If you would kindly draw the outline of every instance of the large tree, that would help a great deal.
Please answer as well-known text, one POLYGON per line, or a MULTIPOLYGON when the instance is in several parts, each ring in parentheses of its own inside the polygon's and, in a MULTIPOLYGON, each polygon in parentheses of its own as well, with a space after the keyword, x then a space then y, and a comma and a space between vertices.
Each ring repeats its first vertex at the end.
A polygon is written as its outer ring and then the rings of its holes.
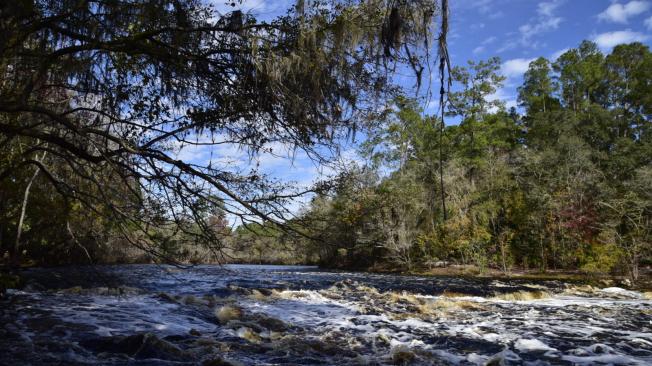
POLYGON ((518 88, 518 99, 521 106, 525 107, 529 114, 533 114, 539 111, 544 113, 554 105, 559 105, 558 101, 554 99, 553 95, 557 90, 557 86, 551 75, 552 70, 550 62, 542 57, 540 57, 530 63, 528 69, 524 75, 524 82, 522 86, 518 88))
MULTIPOLYGON (((446 0, 440 5, 431 0, 400 2, 384 0, 297 1, 287 14, 270 21, 260 21, 238 10, 222 14, 198 0, 21 0, 2 3, 0 11, 0 150, 12 152, 12 158, 2 162, 0 180, 31 176, 35 170, 65 201, 80 204, 89 212, 109 217, 136 245, 156 253, 150 239, 153 227, 200 236, 204 243, 219 242, 199 207, 211 202, 233 217, 246 221, 256 216, 272 222, 282 222, 288 215, 285 202, 303 193, 265 177, 255 165, 242 167, 217 159, 199 161, 179 159, 174 153, 190 145, 241 148, 254 156, 277 145, 302 150, 314 159, 328 159, 337 148, 337 142, 365 124, 398 88, 392 85, 391 71, 406 68, 413 70, 417 86, 429 60, 434 21, 438 14, 446 14, 446 0)), ((445 56, 445 25, 440 35, 440 48, 445 56)))

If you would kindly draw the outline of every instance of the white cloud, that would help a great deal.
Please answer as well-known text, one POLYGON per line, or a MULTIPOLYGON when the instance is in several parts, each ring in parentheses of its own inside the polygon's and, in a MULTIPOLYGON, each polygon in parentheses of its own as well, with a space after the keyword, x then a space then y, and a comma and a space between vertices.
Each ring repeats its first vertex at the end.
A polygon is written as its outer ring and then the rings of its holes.
POLYGON ((492 9, 491 5, 492 1, 490 0, 476 0, 473 5, 481 13, 485 14, 489 13, 492 9))
POLYGON ((601 49, 606 50, 610 49, 619 44, 635 42, 645 42, 650 37, 640 32, 635 32, 628 29, 627 30, 621 31, 607 32, 596 35, 593 39, 594 41, 601 49))
POLYGON ((570 48, 564 48, 555 52, 551 55, 551 59, 552 61, 556 61, 562 54, 566 53, 569 49, 570 48))
POLYGON ((562 17, 556 16, 555 12, 566 0, 553 0, 551 1, 544 1, 537 4, 536 16, 532 17, 528 22, 520 26, 516 36, 506 41, 502 46, 497 49, 498 53, 520 46, 530 48, 539 48, 541 44, 532 39, 544 33, 557 29, 564 20, 562 17))
POLYGON ((648 30, 652 30, 652 16, 648 18, 644 21, 644 23, 648 30))
POLYGON ((187 145, 179 148, 176 154, 176 158, 185 162, 198 163, 204 163, 210 154, 210 147, 208 146, 187 145))
POLYGON ((557 29, 564 18, 558 17, 551 17, 545 16, 544 19, 540 19, 538 22, 525 24, 518 28, 521 35, 523 43, 527 43, 533 36, 548 31, 557 29))
POLYGON ((650 2, 636 0, 635 1, 631 1, 625 4, 615 3, 609 6, 609 7, 597 16, 599 20, 617 23, 626 24, 629 18, 645 12, 650 8, 650 2))
MULTIPOLYGON (((492 94, 486 98, 490 101, 501 101, 504 105, 506 109, 510 109, 512 107, 516 107, 517 104, 516 97, 513 92, 504 87, 498 89, 492 94)), ((498 107, 492 107, 490 112, 494 113, 498 111, 498 107)))
POLYGON ((482 43, 484 45, 490 44, 496 41, 498 37, 492 36, 484 40, 482 43))
POLYGON ((512 59, 507 61, 502 64, 501 69, 501 73, 508 78, 512 78, 522 76, 528 69, 530 63, 536 59, 533 58, 529 59, 521 58, 516 59, 512 59))
POLYGON ((554 15, 554 11, 564 2, 561 0, 556 0, 554 1, 538 3, 537 12, 541 15, 548 17, 553 17, 554 15))
POLYGON ((490 19, 496 19, 501 17, 505 14, 501 11, 496 9, 496 0, 474 0, 473 2, 469 3, 469 7, 470 6, 476 9, 485 16, 490 19))
POLYGON ((494 36, 491 36, 482 41, 480 45, 478 47, 474 48, 472 52, 475 54, 478 54, 484 52, 486 49, 486 45, 488 45, 493 43, 498 39, 494 36))
POLYGON ((504 13, 501 11, 498 11, 491 13, 486 16, 490 19, 496 19, 500 18, 504 16, 504 13))

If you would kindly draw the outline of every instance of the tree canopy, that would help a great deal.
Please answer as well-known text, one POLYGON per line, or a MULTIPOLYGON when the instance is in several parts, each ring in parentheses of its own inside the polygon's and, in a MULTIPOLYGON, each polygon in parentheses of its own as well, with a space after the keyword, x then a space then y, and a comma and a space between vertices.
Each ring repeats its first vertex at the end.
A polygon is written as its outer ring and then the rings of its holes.
POLYGON ((640 43, 618 45, 606 56, 591 42, 586 41, 553 61, 541 57, 532 61, 518 90, 521 109, 506 109, 503 102, 491 98, 504 79, 499 73, 499 59, 475 62, 453 69, 454 87, 446 113, 457 116, 459 123, 445 126, 443 138, 439 140, 437 127, 442 126, 438 117, 424 116, 417 103, 407 98, 396 98, 394 109, 362 148, 369 163, 345 179, 330 196, 322 196, 315 200, 303 219, 327 224, 314 225, 315 235, 323 239, 321 259, 325 264, 366 267, 376 266, 407 270, 454 263, 479 271, 493 269, 508 272, 513 268, 546 271, 552 269, 579 271, 593 275, 626 274, 633 280, 639 279, 640 267, 652 264, 652 202, 650 198, 652 155, 649 67, 652 55, 648 47, 640 43), (436 198, 443 194, 447 203, 441 206, 436 198))
POLYGON ((272 143, 303 150, 314 159, 328 159, 339 140, 374 122, 374 115, 401 89, 393 83, 392 72, 398 68, 412 69, 418 86, 429 62, 435 24, 442 11, 438 2, 425 0, 402 2, 382 0, 300 1, 284 15, 267 22, 236 10, 222 15, 199 0, 150 1, 90 0, 21 0, 3 3, 0 8, 0 150, 0 181, 7 208, 0 224, 3 251, 17 253, 32 181, 33 193, 45 205, 66 208, 55 226, 62 228, 61 241, 72 241, 74 214, 97 217, 99 227, 123 233, 135 245, 156 254, 152 241, 154 228, 162 228, 171 235, 183 232, 219 247, 220 239, 215 236, 200 208, 208 202, 227 214, 247 222, 255 217, 280 223, 289 215, 285 203, 301 193, 263 174, 255 167, 238 167, 215 160, 207 162, 184 161, 174 155, 186 146, 235 146, 254 155, 269 150, 272 143))

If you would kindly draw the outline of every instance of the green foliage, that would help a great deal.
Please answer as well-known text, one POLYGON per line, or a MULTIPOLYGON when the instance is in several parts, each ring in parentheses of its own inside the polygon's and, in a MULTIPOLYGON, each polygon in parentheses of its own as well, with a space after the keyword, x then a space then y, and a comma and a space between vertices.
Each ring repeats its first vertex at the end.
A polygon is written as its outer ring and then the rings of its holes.
POLYGON ((400 97, 380 128, 372 134, 361 150, 371 163, 369 168, 381 177, 378 181, 363 178, 370 170, 354 172, 332 198, 321 197, 304 216, 320 215, 329 224, 311 227, 311 232, 323 239, 321 246, 336 248, 321 259, 328 264, 363 266, 385 263, 405 269, 448 262, 475 265, 480 272, 490 267, 507 272, 514 266, 540 269, 578 269, 592 275, 627 273, 636 281, 640 264, 650 260, 652 221, 652 136, 649 99, 650 50, 642 44, 619 45, 606 58, 592 42, 583 42, 580 46, 565 53, 553 64, 542 57, 532 62, 519 89, 519 100, 526 113, 521 116, 514 110, 506 112, 499 101, 488 100, 504 80, 498 73, 499 60, 470 63, 468 68, 457 67, 454 72, 456 82, 448 114, 459 116, 460 125, 447 126, 441 144, 437 134, 440 121, 433 117, 423 116, 416 102, 400 97), (443 151, 443 176, 448 217, 445 221, 439 203, 439 148, 443 151))
POLYGON ((537 112, 545 112, 550 109, 558 106, 559 102, 554 97, 554 93, 558 91, 558 86, 552 78, 551 73, 552 71, 550 62, 546 59, 541 57, 530 63, 528 71, 524 74, 524 82, 522 86, 518 88, 518 98, 521 105, 527 110, 528 114, 533 114, 537 112))
POLYGON ((611 273, 622 260, 622 251, 615 243, 605 244, 596 244, 598 243, 591 245, 581 259, 581 265, 580 269, 585 272, 592 275, 601 275, 611 273))

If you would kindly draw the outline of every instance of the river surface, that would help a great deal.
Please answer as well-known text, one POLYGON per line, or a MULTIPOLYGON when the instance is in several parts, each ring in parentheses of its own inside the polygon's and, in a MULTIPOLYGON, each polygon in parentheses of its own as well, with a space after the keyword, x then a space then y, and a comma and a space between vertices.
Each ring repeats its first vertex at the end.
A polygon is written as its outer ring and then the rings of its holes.
POLYGON ((198 266, 186 269, 151 265, 126 265, 28 270, 25 274, 27 285, 23 290, 10 290, 0 302, 0 365, 375 365, 549 365, 591 365, 595 364, 652 365, 652 305, 649 295, 614 287, 601 289, 552 281, 542 282, 403 276, 323 271, 313 267, 253 266, 198 266))

